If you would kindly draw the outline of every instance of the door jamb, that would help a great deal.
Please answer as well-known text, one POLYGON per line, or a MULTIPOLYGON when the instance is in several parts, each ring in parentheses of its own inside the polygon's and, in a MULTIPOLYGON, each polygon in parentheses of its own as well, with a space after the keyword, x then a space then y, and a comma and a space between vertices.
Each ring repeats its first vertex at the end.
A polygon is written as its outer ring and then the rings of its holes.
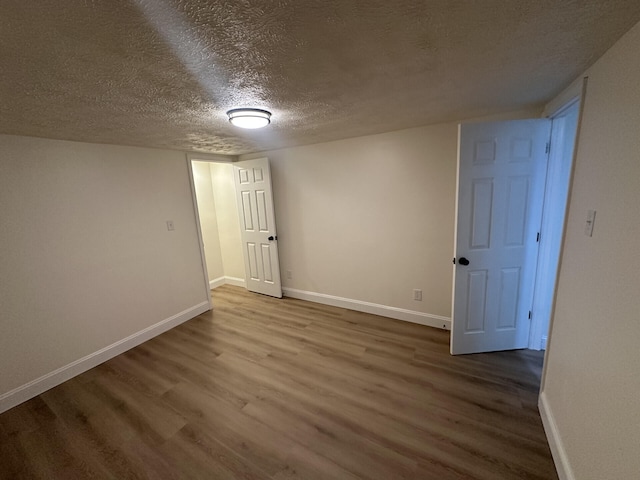
POLYGON ((218 155, 203 153, 194 153, 190 152, 185 154, 187 168, 194 212, 199 246, 203 277, 210 310, 212 307, 211 292, 206 261, 202 231, 198 206, 195 188, 195 182, 193 174, 193 161, 200 161, 214 163, 231 163, 237 161, 237 156, 218 155))
MULTIPOLYGON (((563 233, 560 248, 558 266, 556 273, 555 283, 556 287, 553 296, 550 315, 546 348, 544 356, 540 387, 539 391, 543 392, 545 383, 549 352, 552 347, 552 341, 555 311, 557 296, 557 286, 565 247, 568 216, 567 214, 570 207, 576 164, 578 153, 579 142, 582 128, 582 122, 587 91, 588 81, 588 76, 581 78, 581 82, 576 82, 569 88, 576 90, 579 88, 579 104, 578 121, 574 149, 571 161, 571 171, 569 177, 569 183, 567 197, 567 202, 564 220, 563 233)), ((568 102, 564 103, 549 115, 558 114, 568 102)))
MULTIPOLYGON (((583 98, 582 89, 578 90, 581 85, 577 84, 563 95, 560 101, 555 101, 551 108, 547 107, 545 116, 554 122, 558 119, 569 109, 577 105, 578 113, 575 137, 568 140, 574 142, 573 151, 571 159, 560 159, 560 161, 570 161, 569 168, 567 191, 567 202, 562 213, 562 226, 559 250, 561 254, 568 209, 568 205, 576 153, 582 107, 581 98, 583 98)), ((534 286, 534 296, 532 304, 533 317, 530 326, 529 349, 542 350, 542 340, 546 338, 544 350, 549 342, 553 302, 549 313, 549 318, 545 319, 535 314, 538 309, 540 299, 536 294, 539 288, 539 283, 542 279, 536 273, 536 282, 534 286), (547 332, 540 331, 547 322, 547 332)), ((553 167, 552 162, 556 153, 552 151, 548 161, 543 212, 551 200, 547 197, 549 193, 549 171, 553 167)), ((555 270, 547 273, 545 280, 553 279, 555 285, 557 281, 560 264, 559 258, 555 270)), ((538 252, 537 266, 536 270, 540 269, 543 252, 541 247, 538 252)), ((553 143, 554 126, 552 122, 551 138, 549 142, 553 143)), ((543 236, 546 232, 541 232, 543 236)))
POLYGON ((546 222, 552 202, 551 191, 555 190, 555 186, 560 185, 559 180, 552 175, 553 169, 569 161, 566 184, 562 185, 568 193, 571 173, 573 166, 573 157, 568 159, 560 152, 567 142, 573 142, 573 150, 575 150, 576 136, 569 138, 563 130, 565 128, 557 123, 569 109, 577 107, 576 130, 577 135, 577 125, 580 110, 579 95, 571 98, 547 117, 552 120, 549 144, 551 148, 547 164, 545 187, 543 201, 543 212, 539 233, 539 245, 536 262, 536 274, 534 284, 534 293, 531 309, 533 316, 531 320, 528 348, 534 350, 540 350, 546 348, 546 343, 548 339, 548 331, 549 319, 539 313, 544 303, 540 290, 541 284, 557 278, 557 266, 546 262, 549 247, 553 249, 556 241, 561 243, 563 235, 568 203, 565 203, 561 216, 562 226, 560 232, 561 237, 553 240, 553 244, 549 244, 551 230, 544 230, 549 226, 546 222), (558 133, 562 134, 560 138, 556 137, 558 133), (543 331, 546 323, 547 331, 543 331))

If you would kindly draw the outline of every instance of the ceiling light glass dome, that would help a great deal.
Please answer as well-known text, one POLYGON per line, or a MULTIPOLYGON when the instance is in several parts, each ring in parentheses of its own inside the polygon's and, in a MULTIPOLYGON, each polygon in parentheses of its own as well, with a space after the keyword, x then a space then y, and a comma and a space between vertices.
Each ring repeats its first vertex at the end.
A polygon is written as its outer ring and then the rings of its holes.
POLYGON ((270 124, 271 113, 265 110, 250 108, 237 108, 228 111, 227 113, 229 120, 232 124, 241 128, 252 129, 262 128, 270 124))

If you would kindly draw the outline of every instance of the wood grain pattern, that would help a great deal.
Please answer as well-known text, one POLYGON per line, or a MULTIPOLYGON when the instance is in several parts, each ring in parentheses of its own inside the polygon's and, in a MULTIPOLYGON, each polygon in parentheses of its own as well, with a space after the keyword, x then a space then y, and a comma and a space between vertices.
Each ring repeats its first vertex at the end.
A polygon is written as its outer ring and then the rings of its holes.
POLYGON ((417 479, 540 480, 557 478, 536 406, 542 356, 539 352, 521 351, 451 357, 448 353, 449 332, 294 299, 275 299, 251 293, 238 287, 224 286, 213 291, 214 309, 33 399, 0 415, 0 479, 59 478, 266 479, 281 480, 308 479, 417 479))

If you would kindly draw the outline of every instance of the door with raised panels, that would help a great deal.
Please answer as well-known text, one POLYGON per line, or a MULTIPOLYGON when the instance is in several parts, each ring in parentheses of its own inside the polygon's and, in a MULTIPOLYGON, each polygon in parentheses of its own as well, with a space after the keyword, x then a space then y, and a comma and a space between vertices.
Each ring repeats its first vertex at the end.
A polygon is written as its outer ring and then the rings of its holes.
POLYGON ((247 290, 280 298, 282 294, 274 210, 269 163, 267 158, 262 158, 234 163, 234 177, 240 222, 247 290))
POLYGON ((532 301, 547 161, 547 145, 549 141, 551 121, 544 119, 488 123, 472 123, 459 125, 458 186, 451 347, 451 354, 472 353, 527 348, 532 301))

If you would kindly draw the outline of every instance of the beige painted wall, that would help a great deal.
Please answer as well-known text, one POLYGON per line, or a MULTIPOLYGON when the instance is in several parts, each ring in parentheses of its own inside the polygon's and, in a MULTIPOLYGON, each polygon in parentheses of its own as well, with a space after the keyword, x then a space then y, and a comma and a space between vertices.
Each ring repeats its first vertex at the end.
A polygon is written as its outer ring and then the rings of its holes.
POLYGON ((638 212, 640 200, 640 31, 640 23, 628 33, 588 71, 589 79, 581 129, 554 315, 548 353, 542 398, 557 424, 557 434, 575 479, 588 480, 637 478, 640 471, 640 303, 640 219, 638 212), (584 228, 588 209, 597 210, 593 237, 584 236, 584 228))
POLYGON ((207 300, 185 154, 178 152, 128 147, 97 145, 2 135, 0 139, 0 207, 2 211, 2 227, 0 231, 0 347, 0 395, 79 359, 207 300), (167 231, 166 220, 174 220, 175 231, 167 231))
POLYGON ((450 317, 456 165, 457 127, 454 123, 255 154, 240 159, 266 156, 270 159, 283 286, 300 290, 331 295, 450 317), (423 289, 423 302, 413 301, 413 288, 423 289), (292 271, 292 279, 286 279, 286 270, 292 271))
POLYGON ((206 162, 193 161, 192 165, 194 180, 195 191, 197 199, 198 209, 202 235, 209 281, 215 280, 225 276, 221 249, 217 215, 211 178, 210 163, 206 162))
MULTIPOLYGON (((271 166, 283 287, 378 304, 446 317, 451 316, 457 145, 457 123, 422 127, 351 139, 246 155, 239 159, 269 157, 271 166), (413 301, 413 289, 423 289, 423 301, 413 301), (287 270, 292 272, 292 279, 287 279, 287 270)), ((476 121, 492 121, 540 117, 540 109, 530 109, 471 120, 476 121)))
POLYGON ((221 253, 225 276, 241 279, 245 279, 245 270, 242 247, 238 208, 236 203, 235 188, 233 177, 233 168, 232 164, 216 163, 210 163, 211 182, 215 201, 221 253))

